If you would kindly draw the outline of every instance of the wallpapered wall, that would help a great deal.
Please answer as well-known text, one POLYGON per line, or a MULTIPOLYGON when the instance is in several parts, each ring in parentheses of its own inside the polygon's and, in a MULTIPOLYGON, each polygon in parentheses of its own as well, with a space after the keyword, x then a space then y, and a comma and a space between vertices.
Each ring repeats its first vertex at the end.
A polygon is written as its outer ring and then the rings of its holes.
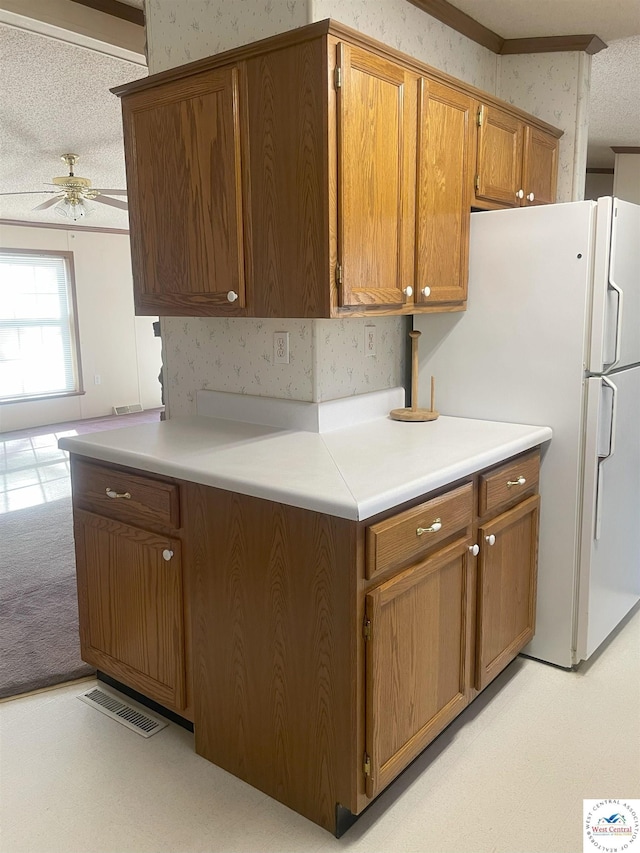
MULTIPOLYGON (((514 102, 544 119, 569 129, 561 154, 561 200, 571 199, 573 190, 574 154, 583 129, 580 99, 589 70, 580 66, 573 54, 543 54, 532 57, 499 57, 423 13, 405 0, 243 0, 147 0, 147 30, 149 65, 151 74, 330 16, 484 90, 514 102)), ((364 326, 371 321, 359 318, 340 321, 187 319, 165 318, 162 323, 167 406, 170 417, 193 412, 196 389, 202 388, 313 401, 330 399, 403 384, 406 322, 401 318, 376 318, 377 346, 376 358, 364 358, 364 326), (291 362, 287 365, 272 364, 272 332, 287 329, 291 337, 291 362)))
POLYGON ((588 123, 588 103, 591 61, 591 57, 580 51, 501 56, 495 95, 564 130, 560 142, 558 176, 558 201, 583 200, 586 169, 588 123))

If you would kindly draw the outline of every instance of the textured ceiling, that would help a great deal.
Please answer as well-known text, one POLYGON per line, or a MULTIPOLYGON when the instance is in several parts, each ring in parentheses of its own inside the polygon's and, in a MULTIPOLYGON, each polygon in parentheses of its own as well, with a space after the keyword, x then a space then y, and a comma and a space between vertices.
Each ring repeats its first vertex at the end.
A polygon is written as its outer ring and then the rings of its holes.
POLYGON ((504 38, 518 38, 586 34, 596 34, 607 43, 611 40, 640 34, 640 0, 451 0, 453 5, 504 38))
POLYGON ((592 60, 591 92, 589 127, 588 163, 590 167, 613 167, 614 157, 609 146, 640 147, 640 34, 632 37, 611 41, 607 49, 595 55, 592 60))
MULTIPOLYGON (((3 119, 0 125, 0 149, 2 153, 0 192, 45 190, 53 176, 66 174, 59 156, 68 152, 80 155, 75 174, 89 178, 95 187, 126 188, 119 100, 109 92, 109 88, 146 75, 146 69, 136 64, 13 27, 0 25, 0 72, 3 119)), ((613 166, 612 145, 640 147, 640 0, 455 0, 453 4, 505 38, 594 33, 609 42, 609 48, 593 56, 588 166, 613 166)), ((31 209, 49 197, 45 195, 0 196, 0 218, 61 224, 61 219, 52 209, 33 213, 31 209)), ((92 216, 83 222, 86 226, 128 228, 127 213, 95 203, 92 216)), ((144 0, 125 0, 141 9, 144 0)))
MULTIPOLYGON (((0 25, 0 78, 2 82, 2 121, 0 125, 0 149, 2 153, 2 168, 0 172, 0 192, 48 190, 52 177, 66 174, 66 167, 59 158, 63 153, 77 153, 80 159, 75 170, 77 175, 91 179, 93 187, 126 188, 120 106, 119 99, 110 93, 109 88, 143 76, 148 72, 139 65, 81 47, 16 28, 0 25)), ((44 195, 0 196, 0 218, 61 223, 61 218, 52 209, 32 213, 32 208, 50 197, 44 195)), ((93 213, 82 223, 88 226, 128 228, 128 217, 126 212, 94 203, 93 213)))

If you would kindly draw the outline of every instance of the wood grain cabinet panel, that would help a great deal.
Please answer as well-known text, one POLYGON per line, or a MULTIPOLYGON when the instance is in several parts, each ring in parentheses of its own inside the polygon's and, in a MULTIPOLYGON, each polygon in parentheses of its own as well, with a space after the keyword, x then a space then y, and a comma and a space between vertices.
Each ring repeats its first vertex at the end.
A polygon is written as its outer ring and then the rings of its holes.
POLYGON ((470 604, 468 566, 470 539, 463 539, 440 551, 424 562, 403 572, 375 589, 366 596, 367 629, 370 633, 367 648, 366 742, 368 764, 367 795, 374 798, 469 702, 470 675, 469 656, 469 626, 470 604))
POLYGON ((415 285, 415 302, 419 305, 465 302, 467 294, 469 234, 474 160, 473 139, 474 102, 471 97, 449 87, 423 77, 419 82, 416 212, 415 285))
POLYGON ((482 207, 517 207, 553 203, 556 199, 559 139, 550 133, 534 127, 513 115, 494 106, 479 104, 477 116, 477 140, 475 194, 474 205, 482 207))
POLYGON ((181 712, 186 708, 184 607, 183 597, 180 541, 76 509, 74 514, 81 650, 83 659, 168 708, 181 712))
POLYGON ((341 306, 401 306, 405 301, 405 289, 414 280, 410 252, 411 220, 405 209, 405 186, 412 178, 411 162, 407 156, 408 137, 414 132, 414 124, 408 122, 409 113, 407 93, 409 73, 400 66, 346 43, 338 43, 337 48, 337 66, 342 79, 337 91, 338 205, 339 262, 341 266, 339 295, 341 306))
MULTIPOLYGON (((487 96, 476 150, 474 109, 485 94, 336 22, 323 21, 113 89, 122 98, 136 311, 140 314, 326 318, 464 310, 466 304, 470 203, 486 207, 517 206, 522 179, 525 113, 487 96), (473 177, 479 171, 478 192, 473 196, 473 177)), ((543 128, 554 129, 532 118, 533 132, 527 138, 526 171, 538 204, 553 193, 553 133, 545 140, 543 128)))
POLYGON ((243 198, 242 173, 242 147, 240 138, 239 67, 233 66, 200 73, 137 93, 123 100, 123 118, 136 313, 154 315, 243 314, 246 306, 244 235, 247 213, 243 198))
POLYGON ((535 629, 537 574, 537 551, 540 497, 536 495, 521 502, 489 523, 481 525, 479 529, 480 552, 478 585, 476 686, 480 691, 504 668, 533 637, 535 629))
POLYGON ((523 169, 523 176, 522 181, 524 193, 523 204, 530 205, 548 204, 555 202, 556 196, 559 142, 557 138, 531 127, 527 126, 525 130, 523 169))

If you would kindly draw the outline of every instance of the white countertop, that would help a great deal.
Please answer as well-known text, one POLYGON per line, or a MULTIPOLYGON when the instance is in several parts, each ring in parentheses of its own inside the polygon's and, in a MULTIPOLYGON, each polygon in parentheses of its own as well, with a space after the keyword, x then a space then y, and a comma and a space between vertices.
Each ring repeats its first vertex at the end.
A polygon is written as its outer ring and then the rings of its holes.
POLYGON ((316 432, 203 416, 196 416, 60 439, 59 446, 73 453, 99 460, 360 521, 550 440, 553 431, 548 427, 483 421, 442 416, 432 422, 404 423, 382 416, 326 432, 316 432))

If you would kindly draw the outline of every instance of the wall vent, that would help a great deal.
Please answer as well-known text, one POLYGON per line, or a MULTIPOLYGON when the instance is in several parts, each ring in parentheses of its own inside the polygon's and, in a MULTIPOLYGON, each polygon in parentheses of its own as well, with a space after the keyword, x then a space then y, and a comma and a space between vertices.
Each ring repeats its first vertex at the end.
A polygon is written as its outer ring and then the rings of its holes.
POLYGON ((152 715, 147 712, 142 713, 138 708, 99 688, 94 688, 76 697, 91 706, 142 736, 147 738, 168 726, 168 722, 152 715))
POLYGON ((143 407, 139 404, 131 404, 133 405, 117 406, 113 407, 113 413, 116 415, 120 415, 144 412, 143 407))

